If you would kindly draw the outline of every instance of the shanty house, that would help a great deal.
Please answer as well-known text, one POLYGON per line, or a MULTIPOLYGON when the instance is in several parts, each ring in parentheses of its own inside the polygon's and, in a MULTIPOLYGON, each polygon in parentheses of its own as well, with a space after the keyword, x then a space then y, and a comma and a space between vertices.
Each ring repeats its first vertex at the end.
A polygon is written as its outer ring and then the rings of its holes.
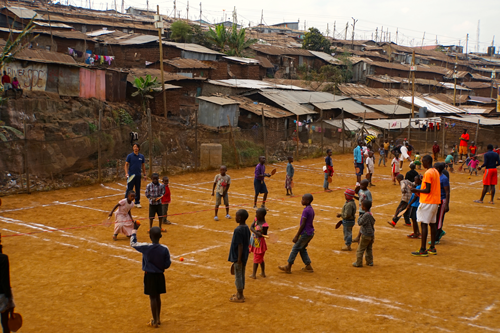
POLYGON ((199 97, 198 119, 198 123, 213 127, 222 127, 230 125, 234 127, 238 127, 239 109, 239 102, 228 98, 226 98, 211 96, 213 97, 199 97))

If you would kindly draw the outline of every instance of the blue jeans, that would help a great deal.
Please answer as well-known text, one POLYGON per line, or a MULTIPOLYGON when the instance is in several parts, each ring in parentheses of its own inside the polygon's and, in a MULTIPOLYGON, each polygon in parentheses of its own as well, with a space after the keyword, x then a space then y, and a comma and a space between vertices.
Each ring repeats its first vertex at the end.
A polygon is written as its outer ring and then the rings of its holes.
POLYGON ((310 235, 305 234, 301 234, 297 242, 293 245, 291 252, 288 259, 288 264, 289 262, 292 266, 293 265, 296 257, 299 252, 304 264, 307 265, 311 264, 311 261, 308 255, 307 249, 306 249, 309 243, 312 239, 314 236, 314 234, 310 235))
POLYGON ((350 246, 352 242, 352 230, 355 224, 355 221, 349 221, 343 220, 342 222, 343 226, 344 240, 346 246, 350 246))
POLYGON ((140 202, 141 182, 141 176, 140 174, 136 174, 134 178, 131 182, 127 184, 127 189, 125 194, 125 198, 127 198, 128 194, 128 192, 134 190, 134 186, 136 195, 135 200, 135 204, 139 204, 140 202))

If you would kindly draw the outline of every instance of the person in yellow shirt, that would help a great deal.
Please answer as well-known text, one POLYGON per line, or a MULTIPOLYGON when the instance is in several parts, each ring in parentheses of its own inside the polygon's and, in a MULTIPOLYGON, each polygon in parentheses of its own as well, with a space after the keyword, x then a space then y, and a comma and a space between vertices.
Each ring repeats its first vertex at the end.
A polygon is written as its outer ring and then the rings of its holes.
POLYGON ((421 226, 421 247, 419 251, 410 253, 414 256, 427 257, 429 253, 434 255, 438 254, 435 248, 435 245, 437 230, 436 218, 439 205, 441 202, 441 193, 440 174, 436 169, 432 167, 433 163, 433 158, 429 155, 425 155, 422 159, 422 163, 425 169, 427 169, 423 177, 422 182, 421 189, 412 188, 410 192, 420 194, 420 204, 417 211, 417 222, 420 222, 421 226), (428 230, 429 224, 431 231, 431 244, 429 249, 426 249, 428 230))

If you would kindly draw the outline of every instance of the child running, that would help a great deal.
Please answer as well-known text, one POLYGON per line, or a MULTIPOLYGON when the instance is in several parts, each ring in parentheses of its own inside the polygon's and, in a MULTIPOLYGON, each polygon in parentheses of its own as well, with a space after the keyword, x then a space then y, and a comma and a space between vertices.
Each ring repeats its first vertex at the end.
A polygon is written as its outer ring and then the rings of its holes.
POLYGON ((171 202, 171 192, 169 186, 169 179, 166 175, 162 180, 165 190, 165 192, 161 200, 162 206, 163 224, 169 225, 172 223, 167 219, 168 213, 169 205, 171 202))
POLYGON ((223 165, 220 168, 220 173, 215 176, 213 186, 212 195, 213 197, 215 192, 216 201, 215 206, 215 215, 214 220, 219 222, 218 215, 218 210, 221 203, 222 198, 226 207, 226 218, 229 219, 232 217, 229 214, 229 206, 228 191, 231 183, 231 179, 229 175, 227 175, 227 167, 223 165))
POLYGON ((236 216, 235 220, 238 225, 234 230, 230 249, 228 261, 233 263, 234 267, 235 282, 237 293, 232 295, 230 299, 231 302, 240 303, 245 302, 244 292, 245 284, 245 270, 249 254, 249 249, 250 231, 246 223, 249 215, 247 211, 243 209, 241 209, 236 212, 236 216))
POLYGON ((371 151, 368 152, 368 156, 366 159, 367 173, 366 178, 369 182, 369 187, 374 186, 376 185, 372 184, 372 179, 374 171, 374 153, 371 151))
POLYGON ((165 187, 159 183, 159 176, 157 173, 153 173, 151 178, 152 182, 146 186, 145 196, 149 199, 149 210, 150 228, 152 228, 155 215, 157 215, 159 219, 159 224, 162 232, 167 231, 161 227, 162 217, 162 204, 161 200, 165 192, 165 187))
POLYGON ((263 192, 263 199, 261 207, 265 209, 265 204, 267 200, 268 192, 267 187, 264 180, 265 177, 270 177, 270 174, 265 173, 265 166, 266 160, 265 156, 259 156, 259 162, 255 169, 254 188, 255 192, 254 205, 254 209, 258 208, 257 207, 257 202, 259 194, 263 192))
POLYGON ((395 150, 393 153, 394 157, 391 163, 391 178, 393 182, 393 185, 396 185, 396 178, 400 173, 400 168, 399 155, 395 150))
MULTIPOLYGON (((419 239, 421 238, 421 234, 419 228, 417 220, 417 216, 416 213, 420 203, 419 201, 420 197, 418 193, 412 193, 412 194, 409 205, 409 215, 412 222, 413 229, 413 233, 409 235, 406 236, 409 238, 415 239, 419 239)), ((416 186, 416 190, 421 188, 422 179, 420 175, 418 175, 414 177, 414 182, 416 186)))
POLYGON ((266 239, 262 236, 267 234, 269 226, 265 220, 265 217, 267 213, 266 209, 260 207, 256 212, 256 217, 255 221, 251 224, 250 230, 252 233, 250 239, 249 252, 254 253, 253 268, 253 272, 249 278, 256 279, 257 270, 260 263, 261 268, 261 272, 260 276, 265 278, 265 267, 264 256, 267 249, 266 239))
MULTIPOLYGON (((342 248, 342 251, 351 251, 352 235, 352 229, 355 223, 356 205, 354 200, 355 191, 348 188, 344 193, 346 201, 342 209, 341 213, 337 214, 337 217, 342 218, 341 224, 343 225, 343 229, 344 237, 345 247, 342 248)), ((340 222, 338 222, 336 229, 340 226, 340 222)))
POLYGON ((329 188, 329 178, 332 177, 334 172, 333 167, 333 162, 331 157, 332 155, 332 150, 328 148, 326 152, 327 156, 325 157, 325 161, 324 174, 325 172, 324 178, 324 182, 323 186, 325 191, 328 192, 332 192, 329 188))
POLYGON ((374 228, 375 220, 371 212, 372 202, 368 200, 363 200, 360 204, 365 212, 363 216, 358 219, 358 224, 360 227, 361 238, 359 244, 356 255, 357 259, 352 265, 355 267, 362 267, 363 257, 366 251, 365 260, 367 266, 373 266, 373 257, 372 248, 374 241, 374 228))
POLYGON ((113 212, 118 208, 116 212, 115 219, 115 224, 113 238, 116 241, 119 233, 122 233, 130 238, 134 229, 134 221, 131 213, 131 209, 135 206, 134 201, 136 195, 134 191, 130 190, 127 195, 127 198, 121 200, 117 203, 109 214, 108 219, 112 216, 113 212))
POLYGON ((308 245, 314 236, 314 226, 313 224, 315 213, 311 205, 313 201, 313 196, 310 194, 304 194, 301 203, 305 207, 301 216, 299 228, 293 240, 294 245, 289 256, 287 265, 277 267, 288 274, 291 274, 291 269, 296 257, 299 253, 305 265, 302 269, 302 271, 310 273, 314 272, 307 250, 308 245))
POLYGON ((169 250, 166 246, 159 243, 162 233, 161 229, 157 227, 152 227, 149 232, 152 244, 146 243, 138 243, 136 233, 139 226, 135 223, 130 241, 130 245, 137 251, 142 253, 143 257, 142 262, 142 268, 144 272, 144 293, 150 297, 151 310, 153 318, 147 325, 158 329, 161 324, 160 316, 161 312, 161 294, 166 294, 166 287, 164 271, 170 267, 171 263, 169 250))
MULTIPOLYGON (((401 217, 402 216, 398 216, 401 212, 407 208, 410 201, 411 195, 412 182, 404 178, 402 174, 397 175, 397 180, 400 185, 402 195, 401 200, 392 219, 392 221, 388 221, 388 224, 394 228, 401 217)), ((405 226, 412 226, 409 218, 409 212, 407 209, 403 215, 405 222, 405 226)))
POLYGON ((292 164, 293 162, 293 157, 289 156, 288 159, 288 163, 286 169, 285 190, 286 188, 287 193, 285 194, 288 196, 293 196, 292 189, 293 180, 294 174, 294 168, 292 164))

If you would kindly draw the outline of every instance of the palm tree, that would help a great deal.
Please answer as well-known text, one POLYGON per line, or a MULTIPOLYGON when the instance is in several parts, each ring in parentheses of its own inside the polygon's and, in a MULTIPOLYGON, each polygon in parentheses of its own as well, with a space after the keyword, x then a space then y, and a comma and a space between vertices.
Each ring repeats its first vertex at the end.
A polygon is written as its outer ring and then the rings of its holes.
MULTIPOLYGON (((24 28, 20 34, 16 38, 14 41, 11 41, 12 29, 7 40, 6 44, 4 48, 0 54, 0 68, 3 68, 4 64, 11 62, 13 57, 19 52, 25 48, 29 46, 30 43, 26 43, 23 45, 21 45, 22 40, 26 37, 31 33, 35 26, 33 22, 36 16, 31 19, 31 20, 24 28)), ((39 37, 37 34, 30 42, 39 37)))
POLYGON ((207 39, 211 42, 216 45, 216 46, 221 52, 225 52, 225 46, 227 45, 228 39, 228 33, 224 25, 221 24, 216 26, 214 31, 210 26, 208 33, 207 31, 206 35, 207 33, 207 39))
POLYGON ((228 43, 229 49, 226 53, 231 56, 236 56, 241 57, 243 50, 256 43, 258 39, 247 39, 246 41, 245 34, 247 29, 243 28, 238 31, 236 26, 234 23, 231 32, 228 36, 228 43))
POLYGON ((149 108, 149 100, 155 98, 151 94, 155 89, 161 87, 161 83, 157 82, 157 77, 152 79, 151 75, 147 74, 145 78, 141 77, 134 79, 134 85, 137 90, 136 92, 132 93, 131 97, 141 96, 141 100, 143 105, 144 111, 146 114, 146 108, 149 108))
POLYGON ((0 139, 4 142, 9 141, 7 136, 10 136, 8 132, 12 132, 16 136, 19 138, 23 138, 24 136, 24 134, 20 131, 15 128, 6 125, 2 125, 5 123, 1 122, 0 123, 0 139))

